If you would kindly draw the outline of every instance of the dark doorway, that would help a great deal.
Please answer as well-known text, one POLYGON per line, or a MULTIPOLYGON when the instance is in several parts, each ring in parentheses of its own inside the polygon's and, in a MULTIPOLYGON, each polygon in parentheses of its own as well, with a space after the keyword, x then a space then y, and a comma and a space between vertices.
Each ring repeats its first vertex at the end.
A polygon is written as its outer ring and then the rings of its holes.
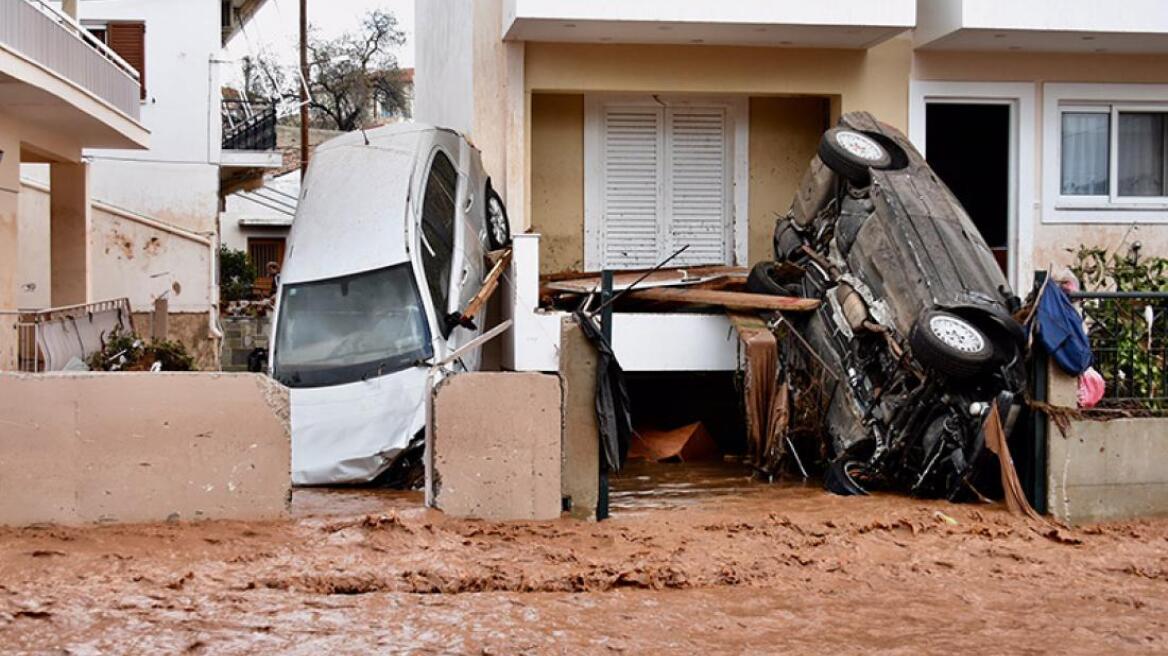
POLYGON ((926 105, 926 159, 934 170, 950 188, 964 207, 988 244, 1003 271, 1008 273, 1010 235, 1011 107, 1004 104, 942 103, 933 102, 926 105))

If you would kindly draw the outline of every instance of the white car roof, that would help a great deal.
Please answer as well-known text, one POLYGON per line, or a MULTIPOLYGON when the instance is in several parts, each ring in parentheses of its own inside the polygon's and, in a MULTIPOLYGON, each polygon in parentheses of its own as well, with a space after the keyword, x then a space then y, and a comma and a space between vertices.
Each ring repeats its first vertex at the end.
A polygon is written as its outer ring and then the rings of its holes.
POLYGON ((377 269, 408 261, 407 240, 407 202, 419 158, 428 157, 435 142, 448 140, 453 132, 424 124, 406 123, 347 133, 322 144, 314 151, 289 239, 289 249, 282 272, 282 283, 292 283, 326 279, 377 269))

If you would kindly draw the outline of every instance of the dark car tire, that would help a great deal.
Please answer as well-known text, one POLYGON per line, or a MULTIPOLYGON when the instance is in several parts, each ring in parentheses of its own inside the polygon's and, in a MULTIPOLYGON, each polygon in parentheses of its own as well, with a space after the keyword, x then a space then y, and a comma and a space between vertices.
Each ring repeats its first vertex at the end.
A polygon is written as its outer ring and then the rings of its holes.
POLYGON ((869 491, 862 485, 855 474, 863 469, 863 464, 858 461, 852 460, 845 455, 831 462, 824 475, 824 486, 828 491, 841 496, 855 496, 868 495, 869 491))
POLYGON ((508 247, 511 243, 511 234, 506 207, 501 198, 488 182, 486 189, 486 202, 485 207, 487 236, 490 250, 497 250, 508 247))
POLYGON ((859 131, 843 128, 833 128, 825 133, 819 142, 818 153, 821 160, 833 171, 857 186, 867 186, 870 181, 870 168, 881 169, 889 167, 892 163, 892 157, 884 147, 871 137, 859 131), (861 152, 857 145, 867 148, 867 154, 861 152))
POLYGON ((937 310, 927 310, 919 317, 910 335, 910 346, 915 359, 929 369, 957 379, 965 379, 981 374, 994 356, 994 345, 985 333, 969 321, 953 313, 937 310), (947 326, 951 335, 943 334, 947 326))
POLYGON ((745 286, 746 290, 751 293, 784 296, 801 296, 802 290, 801 283, 782 280, 778 274, 777 263, 763 261, 753 266, 747 278, 745 286))
POLYGON ((779 261, 799 258, 794 256, 801 254, 802 246, 807 242, 801 233, 797 230, 791 220, 787 218, 782 218, 776 224, 773 239, 773 247, 775 259, 779 261))

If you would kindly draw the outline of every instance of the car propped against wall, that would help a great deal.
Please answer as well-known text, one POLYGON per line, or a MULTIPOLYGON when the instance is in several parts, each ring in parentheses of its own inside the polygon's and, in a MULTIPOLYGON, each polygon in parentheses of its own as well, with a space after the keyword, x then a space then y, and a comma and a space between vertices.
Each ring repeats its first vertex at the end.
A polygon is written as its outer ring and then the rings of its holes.
MULTIPOLYGON (((486 252, 507 246, 511 238, 505 208, 483 169, 480 153, 457 132, 418 124, 400 124, 341 136, 317 147, 305 179, 280 282, 270 373, 291 390, 292 468, 294 485, 370 482, 386 470, 421 433, 425 424, 425 398, 431 366, 480 334, 483 326, 461 312, 483 285, 486 252)), ((482 355, 475 350, 455 362, 455 370, 478 370, 482 355)))

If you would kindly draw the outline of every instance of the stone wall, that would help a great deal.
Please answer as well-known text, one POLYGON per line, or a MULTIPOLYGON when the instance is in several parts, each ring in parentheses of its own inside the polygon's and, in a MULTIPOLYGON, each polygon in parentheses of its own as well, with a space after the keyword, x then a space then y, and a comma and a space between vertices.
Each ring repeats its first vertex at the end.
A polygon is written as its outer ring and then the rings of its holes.
POLYGON ((270 348, 272 318, 266 317, 222 317, 221 321, 224 337, 220 359, 223 371, 243 372, 248 370, 248 357, 255 348, 270 348))

